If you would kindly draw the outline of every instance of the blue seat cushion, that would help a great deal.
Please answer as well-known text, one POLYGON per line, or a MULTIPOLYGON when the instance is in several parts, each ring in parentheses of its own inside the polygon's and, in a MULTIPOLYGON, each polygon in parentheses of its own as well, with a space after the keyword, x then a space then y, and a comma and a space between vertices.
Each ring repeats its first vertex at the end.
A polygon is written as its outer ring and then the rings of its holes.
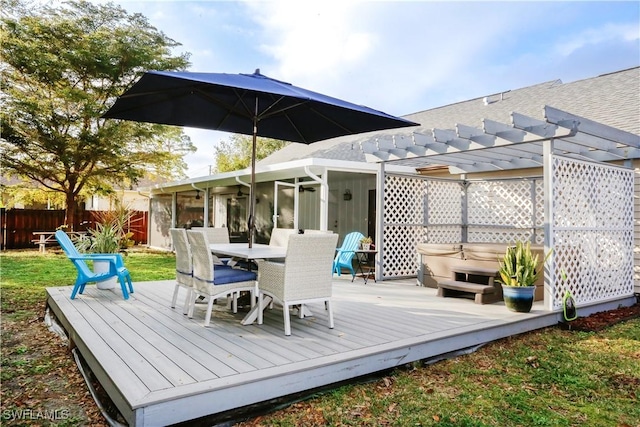
POLYGON ((215 269, 214 278, 214 285, 220 285, 238 282, 251 281, 256 280, 257 276, 255 272, 237 269, 229 268, 224 268, 220 269, 215 269))
POLYGON ((214 264, 214 271, 222 270, 226 269, 230 269, 233 267, 226 264, 214 264))

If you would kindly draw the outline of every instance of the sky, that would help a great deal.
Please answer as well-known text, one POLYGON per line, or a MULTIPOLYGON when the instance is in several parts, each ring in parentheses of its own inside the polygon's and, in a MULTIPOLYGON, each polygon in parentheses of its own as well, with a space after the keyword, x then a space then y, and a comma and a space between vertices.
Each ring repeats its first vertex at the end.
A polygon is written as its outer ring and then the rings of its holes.
MULTIPOLYGON (((453 103, 558 79, 566 83, 640 65, 640 1, 543 2, 519 2, 355 1, 351 0, 295 1, 140 1, 116 0, 127 12, 144 14, 151 24, 182 45, 175 52, 191 52, 189 71, 239 73, 250 73, 259 68, 262 74, 312 90, 399 116, 453 103)), ((189 167, 187 174, 191 178, 208 174, 214 159, 214 145, 229 138, 228 133, 184 128, 199 150, 185 158, 189 167)))

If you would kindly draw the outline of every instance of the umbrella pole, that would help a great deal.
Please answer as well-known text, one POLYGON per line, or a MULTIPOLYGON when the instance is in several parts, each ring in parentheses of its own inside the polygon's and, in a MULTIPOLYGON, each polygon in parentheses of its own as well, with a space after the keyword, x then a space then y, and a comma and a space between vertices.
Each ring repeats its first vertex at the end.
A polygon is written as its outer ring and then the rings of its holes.
POLYGON ((248 226, 249 230, 248 243, 248 247, 252 248, 255 232, 255 185, 256 187, 255 178, 255 172, 257 137, 258 98, 256 96, 255 109, 255 113, 253 119, 253 134, 252 143, 251 166, 251 184, 250 189, 249 212, 249 217, 248 226))

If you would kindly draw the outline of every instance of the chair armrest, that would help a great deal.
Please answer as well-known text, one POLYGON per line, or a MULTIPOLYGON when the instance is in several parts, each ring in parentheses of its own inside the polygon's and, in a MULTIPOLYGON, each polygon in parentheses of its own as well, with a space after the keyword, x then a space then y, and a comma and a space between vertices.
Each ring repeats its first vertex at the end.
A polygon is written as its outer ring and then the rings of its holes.
POLYGON ((345 250, 338 248, 336 249, 337 255, 339 255, 343 253, 355 253, 355 250, 345 250))
POLYGON ((85 254, 81 254, 89 258, 110 257, 120 257, 121 259, 121 254, 119 253, 89 253, 85 254))
POLYGON ((71 260, 94 261, 108 261, 117 268, 121 268, 125 266, 121 256, 118 254, 83 254, 79 256, 75 256, 71 255, 67 257, 71 260))
POLYGON ((102 260, 115 259, 116 267, 124 267, 124 262, 121 254, 117 253, 100 253, 96 254, 83 254, 87 260, 102 260))
POLYGON ((258 272, 264 271, 270 274, 277 274, 281 273, 284 274, 285 267, 284 263, 268 261, 260 259, 259 260, 255 260, 258 266, 258 272))
POLYGON ((258 267, 258 288, 269 291, 273 291, 276 289, 280 289, 283 287, 284 283, 285 265, 281 263, 271 262, 269 261, 259 260, 257 261, 258 267))

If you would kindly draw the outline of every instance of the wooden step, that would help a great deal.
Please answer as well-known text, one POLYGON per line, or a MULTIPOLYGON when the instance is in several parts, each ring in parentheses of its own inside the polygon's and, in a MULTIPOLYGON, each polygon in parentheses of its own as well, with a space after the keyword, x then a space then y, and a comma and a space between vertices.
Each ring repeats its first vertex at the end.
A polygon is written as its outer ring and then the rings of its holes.
POLYGON ((437 295, 441 297, 461 297, 472 298, 476 304, 484 304, 496 302, 502 300, 502 294, 501 289, 497 289, 496 286, 490 286, 482 284, 453 280, 443 280, 438 282, 438 291, 437 295))

